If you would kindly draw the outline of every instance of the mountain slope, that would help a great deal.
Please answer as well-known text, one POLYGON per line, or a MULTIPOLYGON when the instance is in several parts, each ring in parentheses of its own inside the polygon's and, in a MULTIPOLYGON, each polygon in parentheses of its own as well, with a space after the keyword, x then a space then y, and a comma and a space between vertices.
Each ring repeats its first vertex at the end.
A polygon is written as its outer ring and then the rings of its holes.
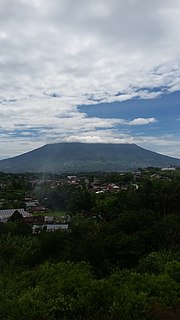
POLYGON ((146 167, 150 166, 159 167, 174 165, 172 166, 180 166, 180 159, 177 159, 166 156, 164 156, 154 152, 146 150, 134 144, 100 144, 92 143, 94 144, 80 143, 59 143, 55 144, 50 144, 18 156, 0 161, 0 171, 5 172, 61 172, 94 171, 114 171, 135 169, 139 167, 146 167))

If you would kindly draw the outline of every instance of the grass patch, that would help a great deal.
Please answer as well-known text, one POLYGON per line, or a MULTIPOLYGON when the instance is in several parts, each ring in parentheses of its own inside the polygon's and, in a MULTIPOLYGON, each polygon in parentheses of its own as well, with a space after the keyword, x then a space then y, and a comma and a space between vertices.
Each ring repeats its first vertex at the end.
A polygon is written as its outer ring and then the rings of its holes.
POLYGON ((49 212, 45 215, 54 216, 64 216, 66 213, 66 211, 55 211, 53 212, 49 212))
POLYGON ((53 212, 44 212, 46 213, 42 212, 35 212, 34 211, 33 216, 40 216, 38 215, 45 216, 52 216, 61 217, 65 215, 66 213, 66 211, 55 211, 53 212))

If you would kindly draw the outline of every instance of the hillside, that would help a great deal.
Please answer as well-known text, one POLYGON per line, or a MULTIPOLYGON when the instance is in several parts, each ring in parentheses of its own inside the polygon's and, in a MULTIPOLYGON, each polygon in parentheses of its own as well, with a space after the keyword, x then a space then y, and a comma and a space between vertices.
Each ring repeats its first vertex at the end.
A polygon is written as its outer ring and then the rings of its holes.
POLYGON ((110 171, 115 171, 128 170, 151 166, 155 167, 174 166, 180 166, 180 159, 173 158, 166 156, 164 156, 154 152, 146 150, 134 144, 104 144, 70 143, 58 143, 56 144, 49 144, 21 155, 0 161, 0 171, 5 172, 61 172, 110 171))

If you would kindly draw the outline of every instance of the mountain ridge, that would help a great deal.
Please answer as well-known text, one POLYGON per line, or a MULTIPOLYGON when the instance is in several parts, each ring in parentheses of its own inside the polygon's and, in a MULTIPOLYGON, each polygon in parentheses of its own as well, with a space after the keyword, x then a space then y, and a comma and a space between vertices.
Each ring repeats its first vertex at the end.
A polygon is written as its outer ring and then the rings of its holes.
POLYGON ((120 171, 133 170, 138 168, 149 167, 180 166, 180 159, 167 156, 151 151, 145 149, 135 144, 91 143, 69 142, 64 142, 62 143, 48 144, 20 155, 0 161, 0 171, 5 172, 19 173, 24 172, 65 172, 100 171, 120 171))

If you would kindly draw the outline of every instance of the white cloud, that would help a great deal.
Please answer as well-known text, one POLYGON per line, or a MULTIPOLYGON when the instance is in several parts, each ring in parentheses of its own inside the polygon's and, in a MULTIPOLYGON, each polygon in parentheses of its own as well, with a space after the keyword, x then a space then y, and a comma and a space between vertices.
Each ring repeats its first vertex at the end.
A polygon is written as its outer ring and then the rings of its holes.
POLYGON ((138 118, 133 120, 128 122, 129 125, 144 125, 156 123, 158 121, 154 118, 138 118))
POLYGON ((176 0, 157 0, 150 3, 141 0, 127 1, 94 0, 89 2, 80 0, 52 1, 32 1, 34 2, 15 0, 16 1, 1 0, 1 34, 9 36, 2 39, 1 60, 1 68, 2 76, 1 95, 22 97, 32 95, 39 96, 43 90, 56 90, 65 97, 74 95, 80 97, 85 93, 94 94, 101 97, 104 91, 104 99, 111 97, 118 91, 124 91, 128 93, 130 87, 155 86, 165 85, 170 86, 174 80, 178 81, 179 75, 175 73, 174 67, 179 71, 179 44, 180 36, 178 31, 180 26, 179 18, 180 6, 176 0))
POLYGON ((180 142, 179 135, 173 134, 163 134, 165 135, 155 136, 150 136, 152 135, 147 136, 143 136, 135 137, 134 142, 145 148, 159 153, 177 158, 179 158, 180 160, 180 142))

